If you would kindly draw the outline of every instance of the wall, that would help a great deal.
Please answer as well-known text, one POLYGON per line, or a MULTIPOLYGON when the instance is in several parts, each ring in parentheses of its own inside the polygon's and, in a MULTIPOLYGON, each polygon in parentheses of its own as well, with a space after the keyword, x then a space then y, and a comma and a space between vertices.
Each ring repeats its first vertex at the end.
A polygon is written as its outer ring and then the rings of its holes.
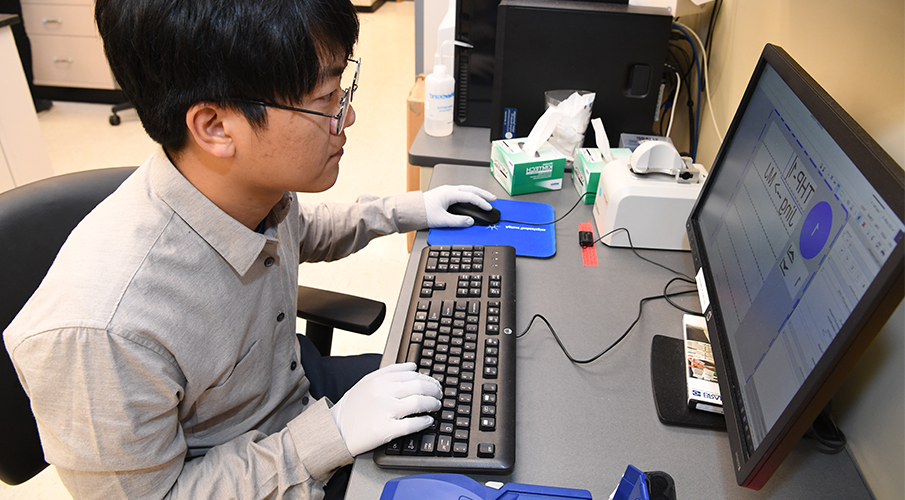
MULTIPOLYGON (((715 115, 722 134, 726 132, 764 45, 770 43, 781 46, 833 96, 850 115, 901 165, 905 164, 905 2, 897 0, 725 0, 715 31, 710 68, 711 88, 715 115)), ((905 487, 905 315, 901 304, 833 400, 838 423, 849 439, 849 451, 858 463, 867 482, 878 499, 900 499, 905 487)), ((709 113, 703 115, 698 161, 709 167, 719 147, 709 113)))

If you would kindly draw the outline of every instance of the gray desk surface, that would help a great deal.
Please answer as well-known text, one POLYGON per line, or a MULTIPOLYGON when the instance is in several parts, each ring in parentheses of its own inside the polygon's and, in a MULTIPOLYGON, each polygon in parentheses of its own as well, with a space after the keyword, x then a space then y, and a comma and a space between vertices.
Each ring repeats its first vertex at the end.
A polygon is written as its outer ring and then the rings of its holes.
POLYGON ((425 133, 423 127, 419 131, 409 150, 409 164, 425 167, 432 167, 437 164, 450 163, 465 165, 488 166, 490 159, 490 151, 491 145, 489 128, 465 127, 454 125, 453 133, 445 137, 433 137, 425 133))
MULTIPOLYGON (((651 341, 655 333, 681 338, 681 312, 661 300, 646 303, 639 323, 618 346, 593 363, 580 366, 569 363, 546 327, 538 320, 518 343, 517 370, 517 451, 514 472, 507 476, 472 476, 480 482, 491 480, 588 489, 595 499, 608 499, 629 463, 644 471, 665 471, 674 478, 679 499, 871 498, 849 454, 825 455, 813 450, 807 440, 800 443, 759 493, 736 485, 726 432, 665 426, 658 420, 652 394, 650 370, 651 341)), ((557 254, 550 259, 519 258, 517 262, 518 328, 523 331, 535 313, 544 314, 574 357, 587 359, 612 344, 635 319, 641 298, 661 294, 672 273, 639 259, 629 249, 611 249, 597 244, 599 267, 583 267, 577 236, 578 223, 592 220, 591 205, 583 205, 556 226, 557 254)), ((346 499, 378 499, 386 481, 412 472, 378 469, 368 452, 356 459, 346 499)), ((426 243, 426 232, 418 232, 389 333, 384 364, 392 363, 401 337, 405 313, 412 290, 420 250, 426 243)), ((505 192, 485 169, 440 164, 433 170, 432 185, 471 183, 505 197, 505 192)), ((578 199, 568 177, 562 191, 524 195, 517 199, 550 203, 559 217, 578 199)), ((641 250, 642 255, 692 275, 690 253, 641 250)), ((698 308, 696 295, 675 299, 686 307, 698 308)))

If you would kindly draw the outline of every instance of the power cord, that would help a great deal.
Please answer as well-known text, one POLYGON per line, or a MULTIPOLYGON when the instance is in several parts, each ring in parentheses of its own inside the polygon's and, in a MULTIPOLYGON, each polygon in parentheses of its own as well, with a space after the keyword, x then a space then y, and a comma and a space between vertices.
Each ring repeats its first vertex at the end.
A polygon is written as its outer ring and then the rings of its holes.
POLYGON ((609 248, 621 248, 619 247, 615 247, 601 240, 619 231, 624 231, 626 234, 630 248, 637 257, 641 259, 664 269, 678 276, 691 283, 696 283, 691 277, 686 274, 671 268, 665 265, 647 258, 638 253, 631 239, 630 232, 625 228, 616 228, 602 235, 593 242, 595 243, 599 242, 609 248))
POLYGON ((599 241, 606 246, 612 248, 607 244, 602 242, 603 238, 618 231, 625 231, 631 249, 639 258, 669 271, 677 275, 666 283, 662 294, 642 298, 639 302, 639 309, 636 317, 619 338, 604 350, 590 358, 582 360, 576 358, 569 352, 548 320, 541 314, 535 314, 522 332, 516 335, 517 339, 524 337, 530 330, 536 320, 539 319, 545 323, 562 351, 573 364, 588 364, 600 358, 625 339, 630 332, 640 320, 644 304, 650 300, 664 299, 672 306, 688 314, 701 315, 703 314, 683 307, 672 301, 672 297, 693 293, 697 293, 697 289, 674 292, 669 292, 670 285, 677 281, 696 285, 695 280, 684 274, 669 267, 640 255, 635 248, 631 240, 630 233, 626 228, 618 228, 599 237, 594 243, 599 241))
POLYGON ((836 424, 831 414, 831 401, 827 405, 816 418, 812 425, 804 435, 816 441, 817 445, 817 450, 825 454, 837 454, 843 451, 847 443, 846 437, 836 424))
MULTIPOLYGON (((665 285, 662 296, 670 305, 686 314, 704 317, 703 314, 699 312, 685 308, 676 303, 670 298, 671 294, 668 293, 668 289, 671 284, 677 281, 679 281, 696 285, 695 281, 684 276, 680 276, 672 279, 665 285)), ((696 287, 694 291, 692 292, 697 292, 696 287)), ((691 292, 690 290, 685 292, 691 292)))

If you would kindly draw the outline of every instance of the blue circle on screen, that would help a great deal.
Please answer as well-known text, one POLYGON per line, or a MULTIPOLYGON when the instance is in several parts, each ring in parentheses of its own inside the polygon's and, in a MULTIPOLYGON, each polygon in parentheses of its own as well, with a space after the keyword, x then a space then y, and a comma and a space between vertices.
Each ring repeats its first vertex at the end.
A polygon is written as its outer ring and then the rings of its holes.
POLYGON ((824 201, 817 204, 811 208, 804 221, 800 236, 799 245, 801 254, 803 258, 809 260, 817 256, 823 249, 829 237, 833 218, 832 208, 829 203, 824 201))

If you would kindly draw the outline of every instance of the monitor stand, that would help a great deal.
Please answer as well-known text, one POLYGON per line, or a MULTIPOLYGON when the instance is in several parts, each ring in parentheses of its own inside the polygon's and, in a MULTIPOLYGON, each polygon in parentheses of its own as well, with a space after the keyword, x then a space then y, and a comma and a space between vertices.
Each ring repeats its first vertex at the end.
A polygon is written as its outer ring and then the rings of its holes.
POLYGON ((685 358, 683 340, 659 335, 654 335, 651 350, 651 375, 654 398, 659 419, 665 424, 671 425, 721 429, 726 430, 724 415, 706 411, 691 409, 686 405, 685 358))

